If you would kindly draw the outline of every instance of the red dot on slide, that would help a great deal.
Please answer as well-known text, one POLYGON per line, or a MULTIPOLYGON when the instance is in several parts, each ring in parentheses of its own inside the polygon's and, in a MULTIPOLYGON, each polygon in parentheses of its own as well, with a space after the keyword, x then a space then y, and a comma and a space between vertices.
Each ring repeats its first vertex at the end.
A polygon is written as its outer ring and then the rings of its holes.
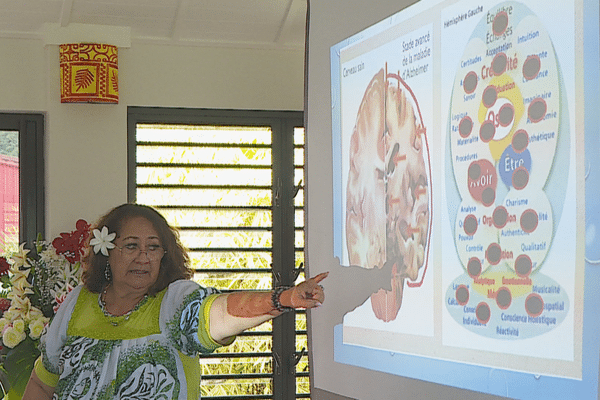
POLYGON ((496 128, 492 120, 485 120, 482 124, 480 128, 479 135, 481 139, 484 143, 487 143, 491 141, 494 137, 496 130, 496 128))
POLYGON ((511 143, 514 151, 518 154, 522 153, 527 147, 529 143, 529 139, 528 132, 523 129, 519 129, 521 130, 516 131, 514 135, 513 136, 512 143, 511 143))
POLYGON ((490 85, 484 90, 482 97, 482 101, 485 107, 488 108, 492 107, 495 103, 498 95, 497 90, 494 86, 490 85))
POLYGON ((508 214, 507 210, 504 206, 500 205, 501 206, 496 207, 492 215, 492 218, 494 226, 498 229, 502 229, 507 223, 508 219, 508 214))
POLYGON ((469 71, 463 80, 463 88, 466 94, 470 94, 474 92, 477 86, 478 80, 477 74, 473 71, 469 71))
POLYGON ((459 305, 463 306, 467 304, 470 296, 468 288, 464 285, 460 285, 456 290, 455 292, 455 296, 457 301, 459 305))
POLYGON ((472 278, 476 278, 480 275, 482 271, 482 267, 481 262, 478 257, 472 257, 468 262, 467 267, 467 271, 470 277, 472 278))
POLYGON ((464 138, 468 137, 471 133, 473 127, 473 123, 471 118, 468 116, 464 116, 459 123, 459 132, 460 136, 464 138))
POLYGON ((486 258, 491 265, 496 265, 500 262, 502 253, 500 245, 497 243, 491 243, 488 247, 486 251, 486 258))
POLYGON ((515 111, 514 113, 514 108, 511 104, 507 103, 503 105, 502 105, 499 111, 498 115, 499 119, 498 121, 501 126, 506 127, 513 122, 515 111))
POLYGON ((465 232, 468 236, 472 236, 476 233, 478 226, 477 218, 472 214, 468 214, 463 222, 463 227, 465 232))
POLYGON ((516 258, 515 263, 515 272, 521 277, 528 277, 532 270, 532 262, 529 256, 525 254, 521 254, 516 258))
POLYGON ((512 295, 509 289, 505 287, 500 287, 502 288, 499 288, 496 294, 496 302, 499 308, 504 310, 510 307, 512 300, 512 295))
POLYGON ((512 184, 515 189, 519 190, 523 189, 527 186, 529 179, 529 171, 524 167, 518 167, 513 171, 512 178, 512 184))
POLYGON ((482 191, 481 198, 481 202, 487 207, 488 207, 494 204, 495 200, 496 192, 494 188, 492 187, 487 187, 482 191))
POLYGON ((544 302, 542 298, 539 294, 535 293, 530 293, 527 297, 525 301, 525 308, 528 315, 532 317, 536 317, 540 315, 543 311, 544 307, 544 302))
POLYGON ((521 215, 520 220, 520 225, 522 230, 527 233, 532 233, 537 228, 539 220, 538 215, 536 211, 532 209, 529 209, 524 211, 521 215))
POLYGON ((484 302, 480 302, 476 308, 476 317, 478 321, 482 324, 486 324, 490 319, 491 315, 491 311, 489 305, 484 302))
POLYGON ((547 109, 547 105, 544 99, 540 98, 537 98, 532 101, 528 107, 528 117, 531 122, 536 123, 540 121, 545 117, 547 109))
POLYGON ((500 76, 501 75, 505 72, 508 62, 508 60, 506 54, 501 52, 501 53, 496 54, 496 55, 493 60, 491 66, 492 66, 492 70, 496 76, 500 76))
POLYGON ((503 34, 506 30, 509 22, 508 15, 505 11, 500 11, 502 12, 497 13, 492 23, 492 27, 493 33, 497 36, 499 36, 503 34))
POLYGON ((541 63, 540 59, 538 55, 529 55, 523 65, 522 72, 525 79, 528 80, 534 79, 539 73, 541 67, 541 63))

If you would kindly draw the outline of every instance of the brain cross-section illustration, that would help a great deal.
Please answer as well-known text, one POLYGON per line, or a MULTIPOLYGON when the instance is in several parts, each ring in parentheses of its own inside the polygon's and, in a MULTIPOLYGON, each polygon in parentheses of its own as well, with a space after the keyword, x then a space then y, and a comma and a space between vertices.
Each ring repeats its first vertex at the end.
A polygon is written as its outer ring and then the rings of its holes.
POLYGON ((346 194, 346 239, 350 265, 371 269, 392 265, 392 291, 380 290, 370 298, 377 317, 385 321, 394 320, 401 306, 405 279, 416 281, 419 277, 419 272, 425 265, 428 234, 430 230, 430 175, 426 165, 426 130, 416 113, 416 102, 408 87, 397 74, 390 74, 382 69, 374 75, 365 92, 359 108, 355 126, 350 140, 349 171, 346 194))

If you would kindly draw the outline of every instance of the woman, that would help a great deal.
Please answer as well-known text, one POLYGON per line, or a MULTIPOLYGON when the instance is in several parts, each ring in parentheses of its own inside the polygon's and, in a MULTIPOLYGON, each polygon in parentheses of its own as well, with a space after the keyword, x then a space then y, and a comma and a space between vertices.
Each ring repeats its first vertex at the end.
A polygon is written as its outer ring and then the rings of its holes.
POLYGON ((198 354, 210 352, 221 346, 232 343, 236 335, 294 308, 314 308, 324 301, 323 288, 318 284, 328 274, 321 274, 290 289, 279 288, 271 292, 239 292, 220 294, 213 289, 201 287, 190 280, 192 273, 187 255, 178 239, 178 235, 158 212, 147 206, 124 204, 112 210, 98 221, 84 263, 83 285, 74 289, 63 303, 42 338, 42 353, 36 363, 23 398, 28 399, 72 398, 85 399, 144 398, 186 399, 199 398, 200 374, 198 354))

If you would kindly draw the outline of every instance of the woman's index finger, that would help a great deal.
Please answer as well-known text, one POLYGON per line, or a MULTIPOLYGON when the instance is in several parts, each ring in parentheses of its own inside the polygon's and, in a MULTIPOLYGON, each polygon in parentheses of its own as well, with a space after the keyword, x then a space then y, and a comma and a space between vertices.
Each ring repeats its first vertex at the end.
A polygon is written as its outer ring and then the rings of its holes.
POLYGON ((329 272, 324 272, 319 274, 313 278, 312 279, 317 283, 321 282, 324 279, 328 276, 329 272))

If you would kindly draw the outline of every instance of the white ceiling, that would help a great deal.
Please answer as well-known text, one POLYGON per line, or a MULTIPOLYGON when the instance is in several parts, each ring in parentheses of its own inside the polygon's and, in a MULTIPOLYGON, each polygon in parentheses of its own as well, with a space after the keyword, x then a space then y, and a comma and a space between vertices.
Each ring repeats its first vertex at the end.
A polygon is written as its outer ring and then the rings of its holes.
POLYGON ((49 26, 67 29, 71 26, 83 24, 94 26, 125 27, 129 29, 132 41, 140 40, 145 42, 174 43, 187 45, 240 47, 249 48, 298 49, 304 46, 307 0, 0 0, 0 37, 42 38, 49 26))

